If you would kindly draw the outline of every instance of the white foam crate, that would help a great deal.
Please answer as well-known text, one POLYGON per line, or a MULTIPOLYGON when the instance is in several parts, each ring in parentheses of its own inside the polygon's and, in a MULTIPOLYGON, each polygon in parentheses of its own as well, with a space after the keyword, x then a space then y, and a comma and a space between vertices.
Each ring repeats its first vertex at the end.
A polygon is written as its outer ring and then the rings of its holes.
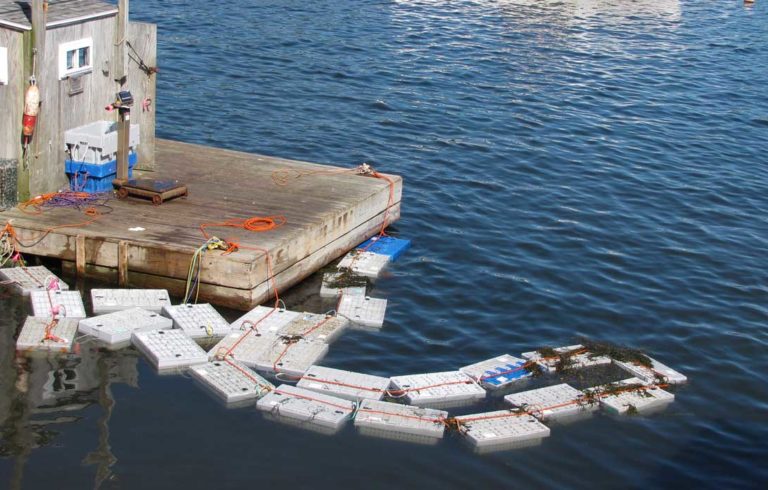
POLYGON ((132 342, 147 358, 152 365, 159 371, 184 368, 199 364, 204 364, 208 362, 207 353, 192 339, 186 335, 182 330, 155 330, 136 332, 132 333, 132 342))
MULTIPOLYGON (((117 148, 117 122, 100 120, 64 131, 64 141, 71 153, 73 160, 99 164, 106 163, 116 158, 117 148)), ((140 141, 140 129, 139 124, 130 124, 129 147, 134 151, 140 141)))
POLYGON ((400 376, 390 378, 394 389, 390 391, 395 395, 403 395, 409 404, 425 407, 436 408, 447 408, 468 405, 485 398, 487 392, 467 375, 458 371, 443 372, 400 376))
POLYGON ((600 408, 597 403, 586 403, 584 393, 566 384, 559 384, 537 389, 511 394, 504 397, 505 402, 534 416, 543 421, 571 418, 589 414, 600 408))
POLYGON ((353 286, 338 288, 331 287, 331 284, 343 273, 325 273, 323 276, 320 292, 320 297, 329 298, 338 297, 341 293, 345 296, 357 296, 366 294, 366 286, 353 286))
POLYGON ((652 364, 651 368, 635 364, 630 362, 614 361, 616 365, 627 371, 632 375, 642 380, 647 384, 652 384, 661 382, 671 384, 682 384, 687 382, 686 376, 654 359, 650 358, 652 364))
POLYGON ((78 320, 71 318, 60 318, 51 330, 50 334, 58 338, 45 340, 45 330, 47 326, 54 319, 28 316, 19 335, 16 345, 17 350, 28 351, 51 351, 68 352, 71 350, 77 331, 78 320))
POLYGON ((230 324, 209 304, 183 304, 179 305, 167 306, 163 308, 163 314, 173 320, 175 328, 183 330, 189 337, 195 339, 218 338, 226 336, 231 330, 230 324))
POLYGON ((380 400, 389 386, 390 382, 389 378, 341 370, 320 366, 311 366, 298 383, 298 387, 354 401, 365 399, 371 399, 380 400))
POLYGON ((277 338, 259 356, 254 367, 260 371, 280 373, 299 379, 312 365, 316 364, 327 354, 329 347, 325 342, 319 341, 301 340, 292 344, 286 349, 287 345, 282 338, 277 338))
POLYGON ((346 422, 350 420, 356 405, 350 401, 283 384, 259 400, 256 405, 258 410, 269 413, 277 417, 291 419, 307 425, 315 425, 333 432, 340 430, 346 422))
MULTIPOLYGON (((571 361, 570 368, 584 368, 602 365, 606 365, 612 362, 610 358, 605 356, 598 356, 590 357, 589 351, 582 353, 573 355, 570 359, 571 361)), ((537 351, 521 353, 523 358, 536 362, 549 373, 555 372, 559 359, 545 358, 537 351)), ((580 344, 573 345, 556 348, 553 350, 559 354, 581 350, 585 347, 580 344)))
POLYGON ((190 367, 190 375, 228 405, 237 404, 260 398, 275 388, 272 384, 246 366, 234 360, 214 361, 204 364, 190 367))
POLYGON ((346 268, 350 269, 353 273, 370 278, 375 278, 379 276, 381 272, 390 260, 390 256, 377 254, 370 252, 363 252, 351 251, 346 255, 338 265, 338 269, 346 268))
POLYGON ((305 312, 283 327, 277 334, 288 337, 301 336, 307 340, 324 342, 329 344, 336 340, 345 331, 349 325, 349 320, 339 317, 329 317, 323 314, 314 314, 305 312))
POLYGON ((263 353, 273 345, 278 340, 278 336, 274 334, 263 334, 254 330, 240 330, 231 332, 217 343, 213 348, 208 351, 209 360, 222 359, 226 356, 237 360, 250 367, 255 368, 263 356, 263 353))
POLYGON ((58 285, 58 289, 65 290, 69 290, 69 286, 63 281, 43 266, 33 266, 24 268, 22 267, 4 268, 0 269, 0 278, 4 281, 12 281, 12 287, 15 292, 24 296, 29 296, 31 291, 44 291, 49 287, 52 279, 58 285))
POLYGON ((383 325, 387 304, 387 300, 358 295, 354 296, 343 295, 339 303, 338 310, 338 315, 348 319, 352 324, 370 328, 381 328, 383 325))
POLYGON ((526 360, 517 358, 506 354, 497 357, 460 368, 459 371, 469 376, 483 387, 490 390, 494 390, 504 388, 512 384, 526 379, 532 376, 532 373, 525 369, 526 360))
POLYGON ((173 321, 157 313, 137 307, 80 320, 79 327, 80 332, 94 337, 111 346, 130 342, 131 336, 134 331, 167 329, 172 329, 173 321))
MULTIPOLYGON (((598 395, 600 405, 607 411, 619 415, 629 413, 632 407, 639 413, 651 413, 662 410, 670 403, 674 400, 674 395, 659 388, 651 385, 645 385, 640 389, 607 395, 598 395)), ((610 384, 613 386, 621 386, 644 385, 643 379, 635 378, 631 378, 610 384)), ((600 387, 595 388, 599 391, 600 387)), ((585 391, 594 390, 590 389, 585 391)))
POLYGON ((91 294, 92 310, 95 315, 105 314, 137 307, 156 313, 161 313, 164 307, 172 304, 167 290, 163 289, 92 289, 91 294))
POLYGON ((54 307, 59 309, 58 317, 76 318, 81 319, 86 318, 85 308, 79 291, 68 291, 53 290, 49 291, 30 291, 30 298, 32 306, 33 316, 49 318, 53 316, 51 309, 51 302, 54 307))
POLYGON ((232 330, 242 330, 250 328, 253 326, 262 334, 278 332, 289 323, 299 316, 302 313, 281 309, 276 309, 272 307, 258 306, 240 317, 231 324, 232 330))
POLYGON ((510 410, 501 410, 492 412, 473 414, 454 417, 460 424, 461 432, 473 446, 479 449, 494 450, 509 449, 537 444, 550 435, 550 429, 535 418, 527 414, 523 414, 510 410))
POLYGON ((440 410, 411 406, 375 400, 361 400, 354 422, 360 434, 412 442, 433 443, 443 437, 445 426, 443 421, 447 418, 448 412, 440 410))

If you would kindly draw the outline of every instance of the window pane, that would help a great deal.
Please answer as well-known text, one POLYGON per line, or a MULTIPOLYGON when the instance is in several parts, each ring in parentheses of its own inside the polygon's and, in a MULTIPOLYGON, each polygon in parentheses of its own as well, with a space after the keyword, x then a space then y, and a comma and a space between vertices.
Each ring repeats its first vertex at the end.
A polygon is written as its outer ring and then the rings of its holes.
POLYGON ((89 47, 84 47, 79 49, 79 67, 81 68, 85 67, 90 66, 90 62, 89 60, 90 56, 90 51, 89 47))
POLYGON ((74 67, 75 50, 71 50, 66 52, 66 66, 68 70, 73 69, 74 67))

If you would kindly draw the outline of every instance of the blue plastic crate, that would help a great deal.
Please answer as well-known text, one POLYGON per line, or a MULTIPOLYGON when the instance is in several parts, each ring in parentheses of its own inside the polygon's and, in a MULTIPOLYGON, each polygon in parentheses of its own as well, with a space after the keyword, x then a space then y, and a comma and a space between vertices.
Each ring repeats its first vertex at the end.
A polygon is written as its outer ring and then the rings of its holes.
MULTIPOLYGON (((80 161, 75 161, 67 159, 65 162, 65 171, 67 174, 84 173, 88 173, 89 177, 95 177, 100 178, 116 174, 117 168, 117 163, 116 159, 102 164, 97 164, 80 161)), ((134 152, 130 152, 128 158, 129 170, 133 168, 137 162, 137 154, 134 152)))
MULTIPOLYGON (((71 190, 93 193, 111 191, 113 188, 112 180, 116 178, 117 162, 113 160, 103 164, 96 164, 69 160, 65 160, 65 170, 69 178, 71 190)), ((132 152, 129 155, 128 161, 129 165, 128 177, 132 177, 132 170, 137 162, 137 154, 132 152)))
POLYGON ((507 383, 511 380, 517 380, 532 376, 532 374, 524 368, 526 361, 522 361, 515 363, 508 363, 500 365, 491 369, 486 370, 482 378, 483 382, 493 386, 501 386, 507 383))
POLYGON ((363 250, 377 254, 389 256, 391 261, 397 260, 411 245, 411 241, 406 239, 401 239, 388 236, 376 236, 358 245, 357 250, 363 250))

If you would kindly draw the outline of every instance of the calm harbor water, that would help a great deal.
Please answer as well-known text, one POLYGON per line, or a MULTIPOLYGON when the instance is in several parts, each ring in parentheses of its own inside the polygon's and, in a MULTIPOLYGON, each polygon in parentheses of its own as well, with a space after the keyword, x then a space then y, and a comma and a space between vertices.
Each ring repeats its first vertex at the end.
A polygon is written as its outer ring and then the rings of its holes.
MULTIPOLYGON (((383 375, 449 370, 506 352, 514 354, 544 345, 564 345, 579 335, 641 348, 689 376, 690 384, 675 390, 676 400, 662 415, 620 418, 602 416, 554 430, 540 447, 478 456, 452 436, 431 447, 359 436, 351 430, 329 437, 267 421, 252 409, 225 410, 186 377, 157 375, 134 350, 104 353, 84 344, 79 355, 57 360, 20 361, 14 357, 14 337, 26 314, 26 304, 13 296, 0 301, 0 488, 236 488, 283 485, 301 488, 574 488, 765 488, 768 483, 768 268, 768 98, 768 2, 745 8, 741 1, 610 0, 386 1, 133 0, 133 18, 159 24, 158 133, 162 137, 351 167, 366 162, 406 178, 403 215, 395 230, 415 244, 377 283, 372 295, 390 300, 385 327, 378 333, 347 332, 332 348, 323 365, 383 375)), ((317 277, 284 294, 289 308, 323 311, 317 277)))

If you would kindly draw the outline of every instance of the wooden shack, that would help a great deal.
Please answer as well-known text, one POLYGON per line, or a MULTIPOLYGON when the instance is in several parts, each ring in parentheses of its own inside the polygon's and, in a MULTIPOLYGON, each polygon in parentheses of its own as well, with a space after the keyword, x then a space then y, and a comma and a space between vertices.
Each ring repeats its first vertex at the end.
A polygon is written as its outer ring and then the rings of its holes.
POLYGON ((190 196, 155 206, 139 199, 110 200, 108 215, 92 215, 84 221, 81 209, 60 208, 30 213, 11 205, 0 211, 0 222, 14 230, 14 243, 20 253, 60 260, 65 271, 76 271, 78 276, 93 277, 132 287, 166 288, 174 295, 183 296, 190 281, 190 264, 205 242, 200 225, 218 223, 210 228, 233 244, 239 244, 238 251, 206 251, 200 261, 199 300, 248 310, 299 282, 400 218, 401 177, 236 152, 165 140, 155 141, 156 26, 128 21, 128 0, 119 0, 117 5, 98 0, 0 0, 0 191, 4 184, 2 162, 18 162, 18 200, 70 187, 65 174, 65 131, 99 121, 117 121, 117 113, 104 111, 120 90, 130 90, 135 101, 130 123, 139 123, 138 178, 151 175, 140 170, 152 170, 187 184, 190 196), (30 145, 25 148, 22 130, 25 92, 33 75, 41 94, 40 116, 30 145), (232 223, 267 216, 279 216, 284 225, 261 234, 232 228, 232 223))
POLYGON ((117 114, 106 112, 105 107, 115 100, 115 94, 122 89, 130 89, 138 106, 132 113, 133 124, 139 123, 141 143, 138 148, 138 168, 153 169, 155 165, 154 148, 155 119, 154 114, 156 50, 156 25, 128 21, 128 0, 120 0, 119 5, 99 0, 0 0, 0 159, 17 162, 19 199, 67 188, 69 183, 64 172, 65 148, 63 138, 65 131, 99 120, 117 121, 117 114), (40 92, 41 104, 34 134, 25 152, 22 130, 25 92, 33 75, 40 92))

